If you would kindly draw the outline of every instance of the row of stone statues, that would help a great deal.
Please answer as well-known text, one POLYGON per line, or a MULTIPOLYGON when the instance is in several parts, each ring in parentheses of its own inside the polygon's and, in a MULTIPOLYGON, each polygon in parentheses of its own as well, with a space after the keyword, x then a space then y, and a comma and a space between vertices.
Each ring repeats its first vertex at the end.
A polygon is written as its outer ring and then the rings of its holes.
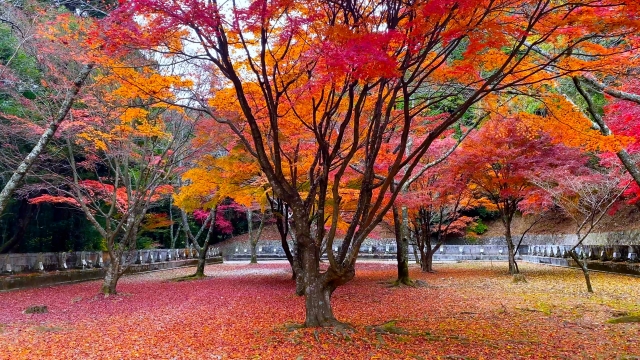
MULTIPOLYGON (((110 261, 108 252, 99 251, 95 252, 87 251, 81 251, 79 252, 43 253, 17 254, 7 254, 0 257, 0 272, 7 274, 32 271, 44 272, 45 271, 62 271, 70 269, 81 269, 104 268, 110 261)), ((173 261, 197 258, 199 253, 193 248, 185 248, 181 249, 154 249, 129 251, 122 256, 121 263, 127 263, 144 264, 168 261, 173 261)), ((209 258, 222 255, 219 248, 209 248, 205 257, 209 258)))
MULTIPOLYGON (((584 245, 576 248, 575 251, 578 258, 582 259, 606 261, 625 261, 634 262, 638 261, 638 254, 635 246, 598 246, 584 245)), ((536 246, 529 246, 529 255, 535 256, 566 258, 570 257, 569 252, 573 246, 562 246, 546 245, 536 246)))

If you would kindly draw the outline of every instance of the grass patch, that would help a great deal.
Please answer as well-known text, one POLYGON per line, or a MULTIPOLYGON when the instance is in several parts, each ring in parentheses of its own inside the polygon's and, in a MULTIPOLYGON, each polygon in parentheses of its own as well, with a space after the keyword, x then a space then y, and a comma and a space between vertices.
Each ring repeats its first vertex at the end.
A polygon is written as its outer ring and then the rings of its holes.
POLYGON ((188 281, 201 280, 206 278, 208 277, 204 275, 200 276, 193 275, 190 275, 186 276, 175 278, 168 281, 175 282, 181 282, 188 281))
POLYGON ((606 322, 613 324, 626 323, 640 323, 640 316, 636 315, 630 315, 628 316, 624 316, 610 319, 606 322))

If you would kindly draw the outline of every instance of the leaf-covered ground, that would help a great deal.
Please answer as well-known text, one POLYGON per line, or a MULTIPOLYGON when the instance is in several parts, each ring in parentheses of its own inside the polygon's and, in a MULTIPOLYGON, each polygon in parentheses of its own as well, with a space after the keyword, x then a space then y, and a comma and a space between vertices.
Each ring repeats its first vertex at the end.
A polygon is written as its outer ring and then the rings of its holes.
POLYGON ((634 359, 640 355, 640 323, 608 323, 611 318, 640 315, 640 279, 601 273, 591 274, 596 294, 586 294, 581 273, 568 269, 522 264, 528 283, 513 284, 502 263, 438 264, 436 274, 424 274, 414 267, 411 275, 426 282, 427 286, 416 288, 390 288, 387 284, 396 271, 393 263, 360 263, 355 280, 335 292, 333 301, 336 317, 353 325, 356 331, 346 332, 332 330, 294 329, 289 324, 303 322, 303 299, 294 295, 287 262, 255 265, 226 264, 209 266, 207 272, 210 277, 199 281, 173 282, 168 279, 189 274, 194 269, 181 269, 127 277, 121 281, 119 295, 106 298, 97 295, 100 282, 94 282, 5 293, 0 293, 0 359, 126 359, 130 358, 163 359, 506 359, 514 358, 634 359), (28 305, 48 305, 49 314, 22 314, 28 305))

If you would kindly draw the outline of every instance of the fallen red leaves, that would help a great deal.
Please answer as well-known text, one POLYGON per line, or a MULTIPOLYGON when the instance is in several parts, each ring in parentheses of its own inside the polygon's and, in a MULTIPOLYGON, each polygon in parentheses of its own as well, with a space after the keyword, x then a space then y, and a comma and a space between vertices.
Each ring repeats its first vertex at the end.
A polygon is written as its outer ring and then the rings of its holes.
POLYGON ((343 333, 326 329, 287 330, 286 323, 303 322, 303 298, 295 297, 286 262, 253 266, 228 264, 207 267, 209 279, 186 282, 170 282, 164 280, 191 273, 192 268, 127 277, 119 285, 120 295, 105 298, 97 295, 99 284, 94 282, 0 294, 0 359, 58 358, 71 359, 113 358, 194 359, 236 358, 241 359, 344 359, 399 358, 430 359, 457 356, 477 359, 540 358, 618 358, 624 355, 640 355, 640 324, 610 324, 605 321, 621 313, 640 312, 638 279, 606 274, 592 274, 596 295, 586 294, 579 271, 522 264, 529 284, 512 284, 502 265, 498 267, 486 263, 441 265, 437 274, 423 274, 413 268, 412 275, 429 283, 425 288, 388 288, 385 281, 394 278, 394 264, 366 263, 358 265, 356 280, 335 291, 334 310, 338 318, 355 326, 355 332, 343 333), (46 304, 50 311, 46 314, 24 315, 21 310, 33 304, 46 304), (396 320, 389 328, 381 325, 396 320))

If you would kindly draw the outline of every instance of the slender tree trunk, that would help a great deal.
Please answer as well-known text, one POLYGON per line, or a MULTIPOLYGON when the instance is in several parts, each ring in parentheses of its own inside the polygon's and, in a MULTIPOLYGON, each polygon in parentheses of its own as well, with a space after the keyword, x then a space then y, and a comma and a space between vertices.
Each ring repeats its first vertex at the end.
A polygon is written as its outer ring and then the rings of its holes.
POLYGON ((393 206, 392 209, 394 220, 394 226, 397 248, 397 268, 398 276, 395 284, 400 284, 411 285, 408 267, 408 243, 407 238, 403 236, 402 225, 402 221, 400 211, 397 206, 393 206))
POLYGON ((62 122, 66 117, 78 95, 80 90, 94 66, 93 64, 88 64, 83 67, 78 76, 74 81, 73 86, 67 93, 66 97, 53 120, 45 131, 41 136, 39 140, 31 151, 24 159, 13 174, 0 193, 0 215, 3 213, 11 197, 16 189, 38 157, 42 153, 62 122))
POLYGON ((426 269, 427 261, 427 254, 424 249, 425 248, 421 248, 419 249, 420 253, 420 260, 421 270, 424 272, 429 271, 426 269))
POLYGON ((254 238, 253 229, 253 221, 252 212, 251 210, 247 208, 247 212, 246 213, 248 224, 248 231, 250 243, 251 256, 250 263, 253 264, 257 264, 257 252, 256 250, 258 238, 256 235, 254 238))
MULTIPOLYGON (((198 263, 194 277, 199 278, 205 277, 204 271, 206 264, 206 256, 210 243, 211 239, 215 233, 215 228, 217 212, 217 205, 211 209, 209 227, 207 231, 206 237, 201 248, 197 242, 197 239, 193 241, 195 245, 198 252, 198 263)), ((203 226, 207 225, 205 223, 203 226)))
POLYGON ((425 272, 433 272, 433 252, 429 251, 428 251, 425 255, 422 266, 422 271, 425 272))
POLYGON ((250 263, 252 264, 256 264, 258 263, 257 258, 257 249, 256 251, 257 245, 257 241, 252 241, 250 242, 251 252, 251 256, 250 263))
POLYGON ((511 231, 511 219, 504 220, 505 232, 505 237, 508 249, 509 271, 511 275, 519 274, 519 271, 515 258, 515 252, 516 250, 513 241, 511 231))
POLYGON ((423 259, 422 271, 425 272, 433 273, 434 272, 433 267, 433 257, 441 245, 440 243, 436 244, 432 249, 430 243, 429 246, 425 254, 426 254, 424 261, 423 259))
POLYGON ((422 259, 418 252, 417 246, 414 245, 413 248, 413 250, 415 261, 416 264, 421 265, 422 263, 422 259))
POLYGON ((592 285, 591 285, 588 267, 587 259, 580 261, 580 260, 575 252, 576 251, 570 251, 569 254, 574 261, 579 265, 583 273, 585 280, 588 292, 593 293, 592 285))

